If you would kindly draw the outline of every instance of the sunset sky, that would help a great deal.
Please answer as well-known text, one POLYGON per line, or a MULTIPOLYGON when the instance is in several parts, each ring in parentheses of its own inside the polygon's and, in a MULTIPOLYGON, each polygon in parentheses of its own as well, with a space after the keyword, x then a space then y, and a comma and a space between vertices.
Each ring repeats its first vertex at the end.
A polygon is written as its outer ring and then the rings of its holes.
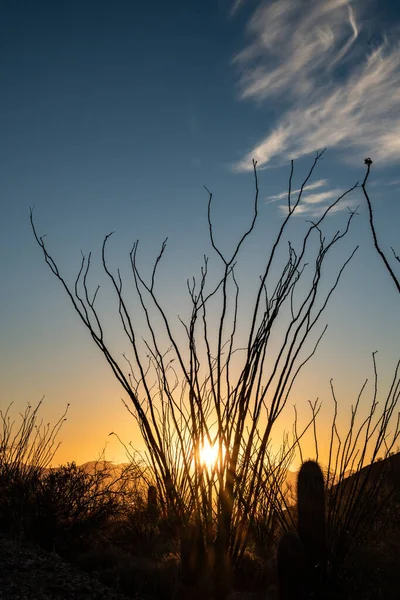
MULTIPOLYGON (((365 177, 364 157, 373 158, 369 187, 381 243, 392 261, 391 245, 400 253, 400 10, 393 1, 300 0, 204 0, 133 2, 126 0, 65 2, 5 0, 0 7, 0 138, 1 172, 0 265, 1 281, 0 326, 0 407, 15 403, 14 414, 45 396, 43 419, 55 421, 70 402, 69 416, 60 436, 63 443, 55 462, 92 460, 107 443, 107 458, 124 461, 123 449, 107 435, 114 430, 126 442, 142 447, 133 419, 122 405, 123 391, 73 309, 63 289, 48 268, 30 230, 29 207, 35 206, 35 224, 62 272, 72 285, 79 268, 82 253, 94 252, 93 286, 101 282, 103 321, 112 325, 108 334, 117 355, 126 350, 126 342, 114 327, 116 308, 99 269, 99 252, 105 234, 115 230, 110 246, 110 263, 127 275, 130 247, 140 238, 139 261, 147 275, 167 235, 168 243, 158 282, 159 296, 176 327, 180 327, 175 315, 188 313, 186 279, 199 272, 204 253, 219 265, 208 238, 206 185, 214 194, 215 234, 222 248, 230 249, 251 220, 254 189, 252 158, 258 160, 260 197, 259 218, 254 237, 241 254, 244 296, 256 283, 284 213, 291 157, 295 159, 294 189, 299 188, 318 149, 327 148, 295 219, 300 230, 342 192, 365 177)), ((335 253, 327 279, 356 245, 360 246, 319 326, 330 325, 316 356, 301 375, 290 400, 306 416, 308 400, 322 399, 325 423, 331 411, 329 380, 333 376, 344 416, 364 380, 373 376, 371 354, 375 349, 384 393, 400 354, 400 302, 398 293, 373 248, 364 197, 358 188, 328 220, 327 228, 339 229, 345 222, 349 208, 359 207, 348 239, 335 253)))

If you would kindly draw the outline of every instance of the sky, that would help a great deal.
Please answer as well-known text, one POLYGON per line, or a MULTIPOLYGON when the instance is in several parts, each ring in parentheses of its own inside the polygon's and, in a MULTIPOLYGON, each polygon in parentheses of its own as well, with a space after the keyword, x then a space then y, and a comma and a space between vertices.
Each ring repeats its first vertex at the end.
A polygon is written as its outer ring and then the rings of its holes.
MULTIPOLYGON (((106 446, 109 460, 123 461, 123 449, 109 434, 113 430, 125 441, 141 447, 136 425, 121 401, 125 394, 74 312, 64 291, 46 266, 30 228, 29 211, 33 205, 36 226, 64 276, 72 284, 79 268, 82 253, 94 252, 93 285, 101 281, 103 318, 117 354, 126 351, 126 342, 118 332, 112 296, 103 282, 98 259, 104 235, 116 231, 110 242, 110 262, 127 276, 130 245, 140 238, 139 262, 144 273, 149 273, 164 238, 169 239, 158 282, 158 293, 172 319, 187 308, 186 279, 199 271, 204 253, 219 265, 208 238, 206 185, 213 193, 213 218, 219 246, 229 251, 250 221, 254 194, 253 159, 257 160, 260 194, 259 218, 254 236, 241 254, 245 312, 266 255, 284 216, 291 158, 295 160, 293 187, 298 190, 319 148, 326 149, 294 218, 294 239, 309 220, 317 218, 330 202, 365 176, 364 158, 373 158, 369 187, 380 242, 391 259, 390 245, 400 251, 399 232, 400 212, 400 49, 399 42, 400 10, 392 1, 338 0, 279 1, 228 0, 128 2, 76 1, 65 2, 5 0, 0 7, 0 145, 1 167, 0 271, 2 279, 0 313, 0 408, 14 401, 14 414, 44 397, 43 420, 55 421, 70 403, 56 462, 92 460, 106 446)), ((316 356, 299 379, 291 400, 304 415, 308 400, 324 401, 322 429, 331 409, 329 381, 333 377, 345 415, 364 379, 372 376, 371 352, 376 351, 383 392, 400 357, 400 307, 398 293, 373 248, 364 198, 358 188, 329 217, 328 229, 343 226, 350 208, 357 211, 349 239, 335 253, 336 266, 346 258, 351 247, 360 246, 323 318, 330 325, 316 356)))

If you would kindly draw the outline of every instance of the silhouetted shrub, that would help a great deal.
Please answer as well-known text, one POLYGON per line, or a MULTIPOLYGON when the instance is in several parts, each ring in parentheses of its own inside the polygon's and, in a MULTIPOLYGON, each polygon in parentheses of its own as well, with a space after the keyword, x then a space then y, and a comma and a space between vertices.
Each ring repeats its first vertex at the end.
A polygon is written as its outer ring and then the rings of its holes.
POLYGON ((57 436, 65 420, 68 408, 54 426, 39 420, 39 413, 42 403, 42 399, 35 408, 28 404, 24 412, 19 413, 20 419, 18 424, 10 418, 11 403, 4 411, 0 410, 0 530, 4 533, 22 539, 30 536, 37 512, 37 498, 42 482, 43 475, 53 459, 58 447, 57 436))
POLYGON ((107 469, 95 470, 93 474, 87 472, 73 462, 51 471, 43 477, 37 495, 36 515, 33 534, 35 541, 48 548, 66 549, 70 546, 87 545, 91 539, 100 535, 109 521, 118 513, 120 506, 118 490, 114 490, 107 479, 110 475, 107 469))
POLYGON ((27 472, 21 467, 17 467, 12 470, 4 469, 0 468, 0 528, 1 532, 14 538, 21 539, 28 538, 32 529, 33 522, 35 518, 38 490, 40 486, 40 472, 36 470, 31 470, 27 472))

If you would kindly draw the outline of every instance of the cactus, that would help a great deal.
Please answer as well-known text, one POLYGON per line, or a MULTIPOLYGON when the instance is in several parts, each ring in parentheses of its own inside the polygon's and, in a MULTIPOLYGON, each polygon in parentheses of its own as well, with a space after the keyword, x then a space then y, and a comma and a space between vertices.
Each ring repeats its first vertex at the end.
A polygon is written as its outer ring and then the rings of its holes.
POLYGON ((306 461, 300 468, 297 481, 297 499, 298 529, 297 533, 286 533, 280 540, 277 557, 281 600, 297 600, 311 594, 314 598, 321 594, 326 581, 327 573, 327 546, 325 512, 325 494, 324 477, 320 467, 315 461, 306 461))
POLYGON ((299 600, 305 597, 306 584, 305 577, 307 566, 305 549, 297 534, 287 532, 281 538, 278 547, 277 555, 278 567, 279 589, 279 596, 280 600, 299 600))
POLYGON ((150 485, 148 489, 147 504, 147 512, 150 517, 154 519, 158 517, 157 491, 156 487, 152 485, 150 485))
POLYGON ((324 477, 320 467, 315 461, 308 461, 303 463, 298 474, 297 489, 298 533, 301 541, 305 549, 309 565, 319 580, 325 579, 327 572, 327 546, 325 512, 325 492, 324 477))

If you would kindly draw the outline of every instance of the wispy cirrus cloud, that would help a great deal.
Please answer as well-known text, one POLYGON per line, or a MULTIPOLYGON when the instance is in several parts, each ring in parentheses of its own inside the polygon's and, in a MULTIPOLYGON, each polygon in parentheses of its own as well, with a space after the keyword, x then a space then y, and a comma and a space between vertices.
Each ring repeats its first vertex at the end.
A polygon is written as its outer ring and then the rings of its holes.
POLYGON ((301 96, 312 91, 316 80, 327 69, 331 69, 338 61, 344 57, 357 37, 358 32, 352 7, 347 0, 308 0, 306 9, 304 4, 295 0, 278 0, 274 2, 264 2, 256 9, 247 26, 247 33, 254 40, 233 59, 243 68, 241 83, 241 94, 243 98, 253 97, 259 101, 269 96, 288 92, 293 96, 301 96))
MULTIPOLYGON (((296 208, 294 212, 294 216, 306 216, 312 218, 319 218, 324 214, 328 207, 329 203, 325 204, 319 204, 315 206, 310 206, 307 204, 299 204, 296 208)), ((352 205, 345 205, 339 202, 330 208, 329 214, 331 215, 349 208, 350 210, 352 205)), ((288 213, 288 204, 283 204, 279 206, 279 208, 282 214, 286 216, 288 213)), ((331 199, 331 203, 333 203, 333 199, 337 197, 335 192, 331 199)))
MULTIPOLYGON (((295 216, 306 215, 312 217, 317 217, 323 214, 328 207, 330 205, 343 194, 344 190, 340 189, 334 189, 328 188, 329 183, 327 179, 320 179, 304 187, 300 202, 296 208, 294 214, 295 216), (324 187, 328 189, 321 190, 324 187)), ((288 191, 286 190, 281 193, 267 197, 267 203, 278 202, 279 210, 286 215, 288 211, 288 191)), ((331 210, 331 214, 350 208, 355 204, 351 198, 346 198, 346 202, 339 201, 331 210)), ((291 206, 293 207, 299 195, 300 188, 291 191, 291 206)))
MULTIPOLYGON (((311 183, 304 187, 305 192, 306 191, 313 190, 323 186, 327 184, 327 180, 325 179, 321 179, 311 183)), ((283 198, 287 198, 288 194, 287 190, 283 192, 276 195, 269 196, 268 198, 268 202, 271 202, 283 199, 283 198)), ((301 191, 300 187, 299 189, 292 190, 291 195, 293 195, 297 194, 301 191)))
POLYGON ((230 10, 230 16, 234 16, 241 7, 244 4, 245 0, 234 0, 230 10))
POLYGON ((253 157, 261 167, 277 157, 297 157, 323 147, 353 146, 377 159, 392 162, 400 159, 400 46, 391 44, 388 38, 374 48, 359 39, 366 3, 359 0, 350 3, 346 0, 307 0, 307 11, 298 0, 278 0, 260 4, 253 14, 247 26, 250 44, 233 59, 240 69, 240 91, 242 99, 252 99, 260 104, 278 100, 283 111, 274 128, 234 166, 238 170, 251 170, 253 157))
POLYGON ((400 179, 396 178, 397 179, 389 179, 391 180, 383 179, 374 179, 370 184, 371 187, 393 187, 397 186, 396 187, 400 186, 400 179))

